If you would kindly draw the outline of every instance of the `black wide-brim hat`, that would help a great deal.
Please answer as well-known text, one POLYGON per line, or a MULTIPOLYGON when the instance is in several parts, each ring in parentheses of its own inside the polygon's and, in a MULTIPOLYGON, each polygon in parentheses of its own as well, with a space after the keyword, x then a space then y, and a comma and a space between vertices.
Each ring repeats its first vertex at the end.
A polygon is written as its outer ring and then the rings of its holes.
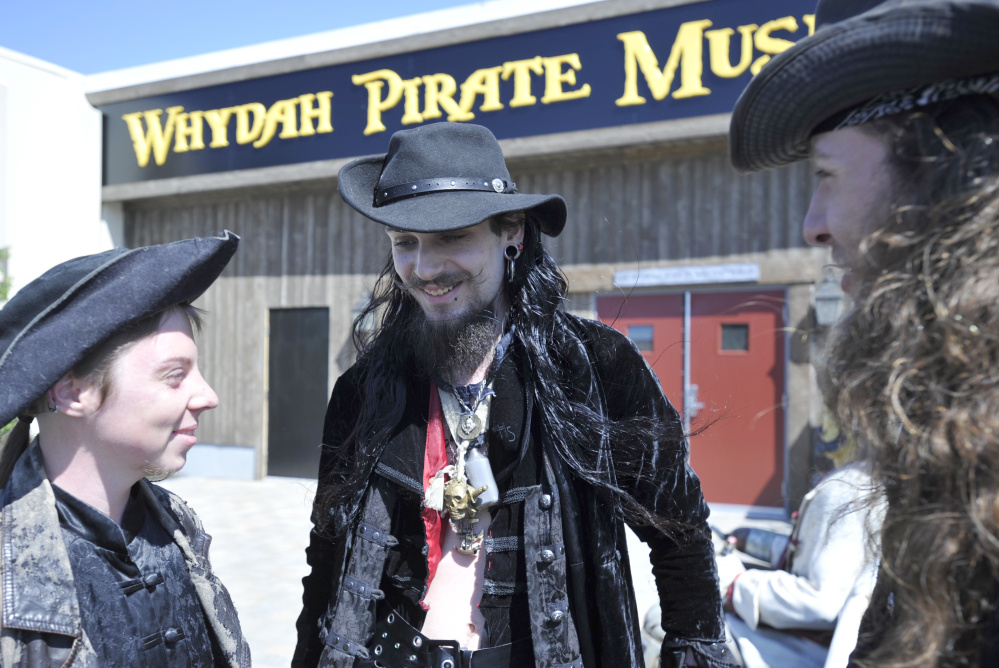
POLYGON ((175 305, 195 300, 215 281, 237 249, 239 237, 226 230, 220 237, 190 239, 169 244, 129 249, 117 249, 73 259, 56 266, 18 291, 0 312, 0 423, 5 424, 21 413, 94 350, 122 329, 175 305))
POLYGON ((820 0, 816 12, 816 33, 805 38, 772 59, 750 83, 737 102, 732 116, 729 136, 731 162, 740 172, 776 167, 808 157, 810 137, 829 118, 886 93, 999 71, 999 0, 960 1, 920 0, 820 0))
POLYGON ((443 232, 473 226, 499 214, 525 211, 535 216, 545 234, 556 236, 562 231, 566 218, 566 203, 559 195, 519 194, 508 172, 501 149, 494 135, 485 127, 473 124, 441 122, 399 131, 392 135, 387 153, 353 160, 339 171, 338 190, 347 204, 370 219, 396 229, 414 232, 443 232))

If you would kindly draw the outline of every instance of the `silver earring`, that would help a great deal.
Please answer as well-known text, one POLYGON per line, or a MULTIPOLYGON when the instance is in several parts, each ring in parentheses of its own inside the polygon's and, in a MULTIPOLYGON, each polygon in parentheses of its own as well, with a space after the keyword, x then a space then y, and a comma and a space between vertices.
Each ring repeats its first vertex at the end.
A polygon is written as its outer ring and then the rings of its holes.
POLYGON ((513 244, 511 243, 504 248, 504 256, 507 266, 508 282, 512 283, 514 281, 515 269, 515 260, 520 256, 523 249, 523 244, 513 244))

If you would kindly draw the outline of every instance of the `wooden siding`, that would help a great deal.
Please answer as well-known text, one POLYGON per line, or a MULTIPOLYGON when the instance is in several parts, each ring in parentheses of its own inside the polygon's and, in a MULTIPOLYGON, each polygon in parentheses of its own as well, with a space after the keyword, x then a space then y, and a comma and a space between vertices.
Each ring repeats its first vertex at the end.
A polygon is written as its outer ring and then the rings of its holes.
MULTIPOLYGON (((220 408, 205 415, 199 435, 204 443, 254 445, 260 462, 265 452, 267 313, 274 308, 325 306, 330 307, 330 383, 354 361, 349 331, 353 306, 370 291, 374 276, 387 258, 388 246, 382 227, 360 216, 341 201, 331 182, 216 193, 132 202, 126 205, 126 243, 131 247, 215 234, 226 228, 242 236, 240 250, 221 278, 198 303, 209 312, 206 331, 200 338, 203 371, 220 396, 220 408)), ((644 155, 634 153, 512 166, 520 192, 558 192, 568 201, 569 220, 561 237, 545 242, 561 265, 669 261, 779 250, 804 246, 799 229, 813 185, 806 163, 752 175, 737 175, 729 166, 722 141, 692 149, 660 148, 644 155)), ((317 443, 322 425, 316 425, 317 443)))

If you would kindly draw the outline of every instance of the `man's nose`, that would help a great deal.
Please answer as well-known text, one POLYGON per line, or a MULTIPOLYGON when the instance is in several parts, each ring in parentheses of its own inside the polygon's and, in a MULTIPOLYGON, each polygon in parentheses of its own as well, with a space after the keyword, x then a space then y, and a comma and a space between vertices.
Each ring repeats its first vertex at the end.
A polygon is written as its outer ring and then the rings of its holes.
POLYGON ((191 402, 191 409, 201 411, 215 409, 218 405, 218 397, 211 385, 201 375, 199 371, 195 371, 197 378, 193 379, 198 383, 198 388, 192 397, 191 402))
POLYGON ((414 268, 414 272, 421 280, 428 281, 439 275, 444 265, 443 257, 432 248, 425 245, 421 245, 416 256, 414 268))
POLYGON ((828 246, 832 244, 832 235, 828 228, 824 202, 818 189, 813 195, 803 223, 802 233, 805 240, 808 244, 815 246, 828 246))

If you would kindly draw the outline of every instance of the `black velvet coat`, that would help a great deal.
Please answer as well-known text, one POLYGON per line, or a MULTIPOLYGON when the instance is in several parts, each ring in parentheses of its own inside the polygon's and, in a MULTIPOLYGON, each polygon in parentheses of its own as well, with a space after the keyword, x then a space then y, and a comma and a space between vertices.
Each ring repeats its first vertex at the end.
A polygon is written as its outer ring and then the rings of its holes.
MULTIPOLYGON (((635 605, 623 521, 608 494, 579 479, 558 455, 540 424, 522 348, 516 343, 511 354, 519 371, 527 421, 535 426, 522 436, 533 441, 553 470, 550 478, 559 498, 562 537, 566 553, 562 588, 567 594, 580 656, 587 667, 641 666, 640 619, 635 605)), ((639 480, 618 476, 617 485, 631 493, 644 507, 676 523, 672 538, 647 526, 632 526, 638 536, 650 546, 652 566, 663 609, 662 625, 667 634, 663 647, 663 668, 676 664, 689 647, 703 666, 728 666, 723 644, 724 632, 714 555, 707 525, 708 510, 696 476, 687 463, 688 452, 685 440, 649 443, 642 448, 643 474, 639 480)), ((619 332, 595 322, 571 318, 578 345, 557 352, 573 392, 612 421, 637 415, 678 422, 678 415, 662 393, 660 385, 635 346, 619 332)), ((355 552, 369 544, 356 538, 358 515, 341 513, 349 521, 334 538, 329 531, 313 530, 307 556, 312 571, 304 580, 303 611, 298 622, 299 640, 292 666, 353 665, 349 657, 333 660, 324 651, 338 598, 345 596, 345 569, 355 552)), ((378 478, 409 479, 409 486, 421 479, 427 424, 428 388, 413 383, 408 389, 409 404, 401 423, 370 466, 369 485, 378 478)), ((356 365, 337 381, 329 404, 324 433, 324 451, 320 471, 337 475, 330 467, 336 449, 350 431, 362 400, 361 375, 356 365)), ((353 620, 335 620, 339 627, 351 629, 356 644, 370 639, 372 612, 361 612, 353 620)), ((591 443, 581 444, 613 462, 614 446, 594 435, 591 443)), ((543 658, 541 634, 532 631, 538 665, 559 665, 543 658)), ((369 490, 357 490, 358 506, 362 501, 369 490)), ((392 534, 397 534, 399 520, 392 520, 392 534)))

